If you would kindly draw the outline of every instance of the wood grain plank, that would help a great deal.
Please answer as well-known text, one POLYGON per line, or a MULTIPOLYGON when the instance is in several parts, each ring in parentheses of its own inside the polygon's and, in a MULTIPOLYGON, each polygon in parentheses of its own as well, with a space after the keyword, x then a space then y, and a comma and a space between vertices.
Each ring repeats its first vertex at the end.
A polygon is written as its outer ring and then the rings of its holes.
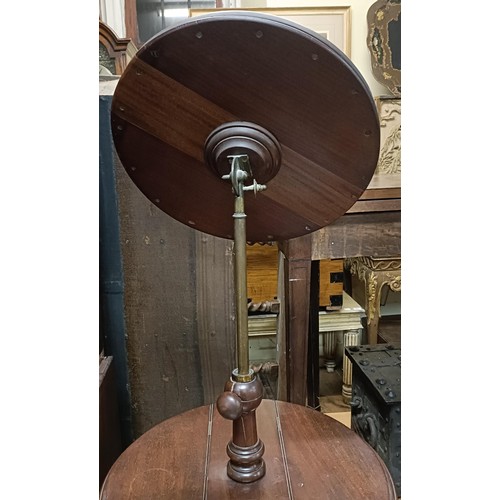
POLYGON ((394 199, 401 198, 401 187, 388 187, 386 188, 370 188, 366 189, 359 199, 361 200, 376 199, 394 199))
POLYGON ((112 109, 116 116, 139 128, 148 134, 177 149, 203 163, 203 147, 206 139, 213 129, 223 123, 234 121, 237 117, 215 105, 197 93, 192 91, 177 81, 162 73, 138 58, 134 58, 133 63, 127 67, 122 79, 115 92, 112 109), (175 98, 169 99, 169 95, 175 95, 175 98))
POLYGON ((395 498, 393 486, 386 476, 386 471, 377 454, 355 433, 340 423, 314 410, 281 402, 277 402, 290 474, 294 500, 327 499, 325 498, 378 500, 395 498))
POLYGON ((286 354, 287 388, 287 401, 298 404, 305 405, 307 400, 307 365, 309 318, 311 268, 311 234, 283 242, 280 242, 279 247, 285 256, 282 276, 284 291, 284 301, 285 307, 280 310, 286 309, 285 318, 286 323, 278 325, 284 327, 286 344, 282 346, 286 354))
POLYGON ((159 210, 140 193, 118 163, 115 168, 120 215, 120 236, 123 259, 124 287, 124 311, 127 337, 127 345, 134 437, 139 436, 163 420, 203 404, 202 372, 200 366, 195 309, 196 288, 194 270, 196 265, 195 248, 195 231, 181 224, 159 210))
POLYGON ((346 212, 347 214, 358 213, 374 212, 389 211, 397 211, 401 210, 401 199, 371 199, 369 200, 364 200, 358 201, 346 212))
POLYGON ((278 249, 277 245, 263 245, 255 244, 253 245, 247 245, 247 296, 254 302, 260 302, 274 300, 277 296, 278 274, 278 249))
POLYGON ((309 300, 309 312, 307 338, 307 370, 306 374, 307 394, 307 398, 306 403, 308 407, 320 409, 319 394, 319 372, 320 368, 319 363, 319 299, 320 277, 320 261, 311 261, 310 273, 309 300))
MULTIPOLYGON (((275 179, 270 182, 267 190, 263 192, 264 196, 282 206, 287 206, 290 210, 299 214, 310 222, 308 231, 313 231, 328 224, 342 216, 353 204, 363 192, 363 188, 348 180, 339 173, 329 170, 323 165, 313 162, 293 149, 282 144, 283 164, 275 179)), ((308 233, 301 227, 296 233, 300 235, 308 233)))
POLYGON ((207 435, 210 406, 205 406, 190 411, 167 420, 154 427, 129 446, 110 470, 101 490, 101 500, 150 500, 164 498, 175 500, 185 500, 189 498, 203 498, 203 492, 207 443, 207 435))
POLYGON ((232 254, 233 242, 196 231, 195 241, 196 251, 196 310, 198 341, 200 356, 204 400, 204 404, 209 404, 215 402, 236 365, 235 353, 236 325, 235 321, 234 284, 233 263, 232 254))
POLYGON ((331 273, 343 273, 344 269, 344 263, 343 259, 332 260, 330 259, 325 259, 320 261, 319 260, 320 272, 319 305, 320 306, 331 306, 330 295, 342 296, 344 287, 343 279, 337 282, 330 282, 331 273))
POLYGON ((283 305, 286 303, 285 298, 285 292, 286 288, 284 279, 286 264, 286 257, 280 248, 278 254, 278 299, 280 303, 280 312, 277 318, 277 330, 276 335, 277 341, 278 363, 278 376, 277 399, 287 402, 289 392, 288 365, 287 361, 288 357, 288 352, 286 348, 287 344, 287 308, 283 305))
POLYGON ((333 259, 362 256, 384 257, 401 255, 401 212, 387 212, 345 215, 333 224, 319 230, 312 234, 312 259, 316 260, 327 259, 333 259))

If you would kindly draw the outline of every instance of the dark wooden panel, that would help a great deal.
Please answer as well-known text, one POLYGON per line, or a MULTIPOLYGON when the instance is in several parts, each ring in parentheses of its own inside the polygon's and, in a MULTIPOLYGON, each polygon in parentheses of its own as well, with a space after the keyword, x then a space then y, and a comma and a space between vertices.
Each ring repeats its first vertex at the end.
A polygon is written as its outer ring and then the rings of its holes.
MULTIPOLYGON (((287 380, 287 391, 286 400, 290 402, 305 405, 307 400, 307 366, 310 294, 311 260, 311 236, 307 235, 280 243, 280 249, 285 257, 283 264, 283 276, 279 278, 283 283, 285 308, 285 320, 284 324, 280 323, 279 326, 285 328, 285 335, 278 335, 285 338, 285 344, 280 348, 285 351, 287 380)), ((284 396, 280 391, 280 399, 284 396)))
POLYGON ((236 333, 234 291, 234 279, 232 254, 233 242, 205 234, 200 232, 196 232, 196 311, 198 338, 198 345, 200 356, 204 401, 204 405, 214 402, 219 394, 223 392, 225 383, 230 377, 232 371, 236 366, 235 351, 236 333))
POLYGON ((308 344, 307 351, 307 406, 320 410, 319 393, 319 296, 320 274, 320 261, 311 261, 309 313, 307 339, 308 344))
POLYGON ((255 303, 266 301, 271 301, 277 297, 278 269, 278 247, 276 244, 268 245, 255 244, 253 245, 247 245, 247 296, 255 303))
POLYGON ((383 257, 401 255, 401 214, 397 211, 387 212, 345 215, 333 224, 319 230, 312 234, 312 259, 317 260, 332 258, 343 258, 361 256, 383 257))
POLYGON ((162 420, 203 404, 203 392, 199 353, 197 347, 198 337, 195 311, 196 307, 195 256, 195 231, 177 222, 159 210, 142 195, 117 161, 116 167, 117 189, 120 201, 120 224, 125 286, 125 314, 128 338, 127 345, 132 401, 134 436, 139 436, 162 420))
POLYGON ((99 105, 99 296, 101 331, 105 356, 113 356, 113 363, 116 376, 116 387, 120 412, 121 432, 124 445, 128 445, 132 441, 131 402, 128 367, 126 339, 126 327, 124 317, 124 281, 122 265, 122 253, 119 226, 118 197, 116 190, 114 160, 115 156, 112 141, 109 116, 110 114, 111 96, 107 94, 106 89, 100 88, 99 105))
POLYGON ((123 450, 122 440, 120 428, 119 410, 116 383, 115 369, 112 355, 104 358, 100 361, 99 372, 99 486, 100 488, 105 477, 111 467, 123 450))
POLYGON ((136 0, 125 0, 125 18, 126 36, 132 39, 132 40, 137 47, 140 46, 138 34, 137 11, 137 4, 136 0))
POLYGON ((386 188, 372 188, 368 189, 360 196, 359 200, 380 199, 378 200, 387 199, 396 199, 401 198, 401 187, 388 187, 386 188))
POLYGON ((285 269, 287 265, 285 256, 281 250, 279 250, 278 257, 278 300, 280 304, 280 309, 277 320, 278 371, 277 399, 287 401, 289 392, 288 389, 289 384, 287 368, 287 363, 288 353, 286 348, 287 342, 287 332, 286 328, 287 322, 287 309, 285 306, 285 292, 286 288, 284 279, 285 269))
POLYGON ((358 201, 346 212, 347 214, 358 213, 372 212, 391 211, 396 211, 401 210, 401 199, 368 199, 364 200, 358 201))

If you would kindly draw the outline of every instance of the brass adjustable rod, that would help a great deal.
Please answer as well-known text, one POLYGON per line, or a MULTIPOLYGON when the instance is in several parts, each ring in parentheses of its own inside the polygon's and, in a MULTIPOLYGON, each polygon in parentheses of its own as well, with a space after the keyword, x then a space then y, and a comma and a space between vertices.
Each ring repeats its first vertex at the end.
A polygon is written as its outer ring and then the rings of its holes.
POLYGON ((246 217, 244 205, 244 191, 251 191, 257 192, 266 189, 265 185, 258 184, 254 178, 252 185, 245 186, 244 182, 251 178, 251 168, 247 154, 227 156, 231 163, 231 171, 221 178, 231 181, 235 197, 234 212, 233 216, 234 220, 234 273, 236 301, 237 343, 237 373, 235 377, 238 382, 248 382, 252 380, 254 375, 249 368, 248 318, 247 288, 246 241, 246 217))
POLYGON ((237 365, 238 371, 237 378, 240 382, 252 380, 249 368, 248 321, 246 261, 246 215, 244 209, 244 203, 243 190, 240 190, 241 195, 235 197, 235 211, 233 215, 234 221, 234 260, 236 307, 237 335, 237 365))

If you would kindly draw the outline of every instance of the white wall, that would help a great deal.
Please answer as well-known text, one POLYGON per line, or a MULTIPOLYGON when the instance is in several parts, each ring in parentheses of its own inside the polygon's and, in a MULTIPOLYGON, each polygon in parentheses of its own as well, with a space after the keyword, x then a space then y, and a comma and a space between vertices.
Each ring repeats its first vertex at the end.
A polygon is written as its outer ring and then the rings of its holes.
POLYGON ((125 19, 124 0, 100 0, 99 7, 100 5, 100 12, 101 20, 113 30, 119 38, 126 38, 125 29, 125 19))

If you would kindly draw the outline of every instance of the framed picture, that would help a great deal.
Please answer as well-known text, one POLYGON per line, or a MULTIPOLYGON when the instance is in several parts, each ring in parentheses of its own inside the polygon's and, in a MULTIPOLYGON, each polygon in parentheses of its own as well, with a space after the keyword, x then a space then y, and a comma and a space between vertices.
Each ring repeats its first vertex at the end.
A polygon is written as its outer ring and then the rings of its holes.
POLYGON ((274 15, 299 24, 314 31, 327 39, 339 48, 349 57, 351 56, 351 7, 320 7, 302 8, 268 8, 226 9, 222 8, 216 9, 190 9, 190 17, 199 16, 205 14, 222 11, 246 11, 274 15))

